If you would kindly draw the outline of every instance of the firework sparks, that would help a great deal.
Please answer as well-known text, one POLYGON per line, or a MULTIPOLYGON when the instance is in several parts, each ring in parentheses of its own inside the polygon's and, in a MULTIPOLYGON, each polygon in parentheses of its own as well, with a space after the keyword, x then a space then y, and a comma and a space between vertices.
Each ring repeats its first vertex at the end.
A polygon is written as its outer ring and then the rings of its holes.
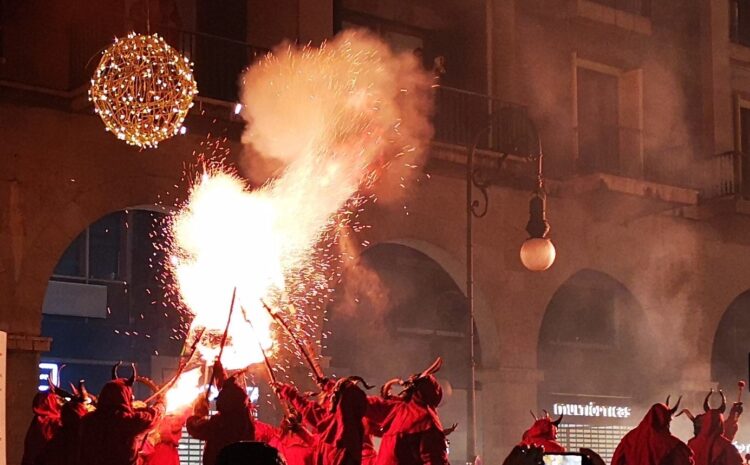
POLYGON ((201 393, 204 389, 200 385, 201 369, 193 369, 193 370, 183 373, 176 381, 173 387, 168 390, 165 397, 167 413, 173 413, 191 404, 201 393))
MULTIPOLYGON (((339 227, 355 218, 366 198, 372 197, 373 186, 398 159, 405 169, 413 172, 414 158, 403 159, 404 153, 421 154, 431 132, 428 120, 431 80, 410 54, 394 55, 382 42, 362 32, 349 32, 318 49, 290 47, 277 51, 249 69, 244 76, 241 112, 248 124, 242 140, 262 155, 282 163, 281 174, 255 190, 232 170, 222 165, 208 167, 196 181, 183 208, 172 219, 170 253, 167 266, 172 272, 180 298, 193 316, 191 331, 207 328, 198 349, 204 360, 211 362, 218 353, 220 336, 227 322, 232 289, 237 288, 237 304, 241 314, 232 318, 222 361, 227 368, 242 368, 263 360, 263 350, 275 350, 270 315, 263 309, 262 300, 284 308, 284 301, 294 301, 301 307, 325 300, 329 294, 325 277, 335 259, 331 246, 339 227)), ((297 329, 312 336, 315 331, 304 326, 311 320, 302 312, 289 316, 297 329)))

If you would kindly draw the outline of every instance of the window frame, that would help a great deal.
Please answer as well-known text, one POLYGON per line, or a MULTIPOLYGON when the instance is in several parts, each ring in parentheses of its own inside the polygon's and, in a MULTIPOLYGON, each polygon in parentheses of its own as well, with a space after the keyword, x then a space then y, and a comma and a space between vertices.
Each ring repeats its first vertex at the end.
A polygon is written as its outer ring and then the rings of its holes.
MULTIPOLYGON (((645 159, 643 143, 644 122, 643 107, 643 77, 641 68, 625 69, 580 57, 576 52, 572 53, 572 73, 571 85, 572 93, 572 125, 574 137, 573 144, 573 160, 576 164, 581 162, 580 147, 580 138, 578 106, 579 102, 578 79, 578 72, 580 68, 616 77, 618 84, 618 121, 617 125, 619 135, 618 156, 619 160, 617 172, 612 174, 626 177, 643 178, 645 173, 645 159), (626 132, 635 132, 637 137, 635 144, 631 144, 634 153, 628 153, 623 142, 626 132), (624 98, 624 91, 631 87, 635 87, 636 99, 624 98)), ((602 170, 594 168, 594 172, 602 170)))
POLYGON ((734 142, 735 150, 739 155, 739 164, 737 171, 737 179, 739 183, 739 191, 740 195, 746 198, 750 196, 750 147, 743 147, 742 140, 742 109, 750 111, 750 93, 740 92, 735 92, 734 99, 734 142), (746 170, 748 175, 744 176, 746 170))

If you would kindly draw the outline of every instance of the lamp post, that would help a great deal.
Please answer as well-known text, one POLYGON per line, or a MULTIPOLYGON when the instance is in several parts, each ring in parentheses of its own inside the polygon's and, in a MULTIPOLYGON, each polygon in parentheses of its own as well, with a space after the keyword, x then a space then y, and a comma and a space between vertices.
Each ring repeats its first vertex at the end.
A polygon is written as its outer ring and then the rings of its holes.
MULTIPOLYGON (((473 218, 482 218, 487 214, 489 198, 487 191, 488 184, 480 180, 474 163, 476 150, 480 139, 491 128, 488 126, 477 132, 468 153, 466 167, 466 289, 469 313, 470 387, 467 402, 468 412, 467 449, 468 463, 476 463, 477 455, 476 433, 477 429, 476 406, 476 371, 474 293, 473 218), (474 188, 478 189, 483 198, 483 206, 473 195, 474 188)), ((520 251, 520 257, 524 266, 531 271, 543 271, 551 266, 555 258, 555 248, 547 237, 549 226, 546 220, 546 194, 544 189, 543 166, 543 156, 541 142, 538 132, 535 130, 538 152, 528 156, 537 161, 536 186, 529 205, 529 220, 526 229, 530 236, 523 244, 520 251)))

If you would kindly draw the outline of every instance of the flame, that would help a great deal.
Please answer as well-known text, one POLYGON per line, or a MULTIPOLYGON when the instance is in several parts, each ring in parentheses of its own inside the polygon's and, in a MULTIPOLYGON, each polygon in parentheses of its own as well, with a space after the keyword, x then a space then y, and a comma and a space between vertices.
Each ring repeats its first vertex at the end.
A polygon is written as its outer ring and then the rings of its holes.
POLYGON ((201 369, 194 369, 184 373, 176 380, 174 385, 167 392, 165 396, 166 406, 166 413, 173 413, 183 408, 188 406, 204 391, 200 385, 201 369))
MULTIPOLYGON (((367 34, 349 32, 319 48, 282 48, 250 68, 243 77, 241 113, 248 123, 243 140, 263 156, 282 162, 282 173, 256 190, 225 165, 208 166, 192 186, 186 205, 172 218, 169 263, 181 300, 193 315, 192 335, 200 328, 206 329, 198 348, 204 360, 210 362, 218 355, 221 337, 228 320, 232 292, 236 288, 236 302, 222 359, 225 368, 244 368, 263 359, 262 349, 275 350, 270 317, 260 302, 282 303, 288 297, 321 295, 327 281, 311 279, 317 269, 326 268, 331 254, 321 253, 338 226, 350 220, 358 210, 368 190, 394 160, 405 153, 421 153, 429 133, 428 106, 423 103, 432 82, 410 54, 394 55, 384 43, 367 34)), ((301 316, 292 315, 297 324, 301 316)))

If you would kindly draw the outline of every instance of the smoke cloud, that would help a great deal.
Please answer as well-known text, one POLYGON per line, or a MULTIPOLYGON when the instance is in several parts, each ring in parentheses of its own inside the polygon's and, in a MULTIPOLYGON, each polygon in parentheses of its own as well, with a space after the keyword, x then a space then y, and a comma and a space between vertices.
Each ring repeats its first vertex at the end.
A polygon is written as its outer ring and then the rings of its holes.
POLYGON ((410 53, 395 54, 384 42, 367 32, 347 30, 319 48, 305 47, 283 44, 262 61, 249 69, 242 78, 242 116, 248 123, 242 139, 247 148, 240 162, 244 175, 255 182, 264 182, 271 176, 317 176, 339 184, 341 189, 352 192, 361 187, 368 193, 374 193, 375 180, 392 187, 394 178, 400 181, 421 161, 432 134, 429 118, 432 107, 432 78, 410 53), (300 173, 296 161, 315 156, 322 161, 314 169, 300 173), (358 175, 367 171, 371 172, 360 187, 358 175))

